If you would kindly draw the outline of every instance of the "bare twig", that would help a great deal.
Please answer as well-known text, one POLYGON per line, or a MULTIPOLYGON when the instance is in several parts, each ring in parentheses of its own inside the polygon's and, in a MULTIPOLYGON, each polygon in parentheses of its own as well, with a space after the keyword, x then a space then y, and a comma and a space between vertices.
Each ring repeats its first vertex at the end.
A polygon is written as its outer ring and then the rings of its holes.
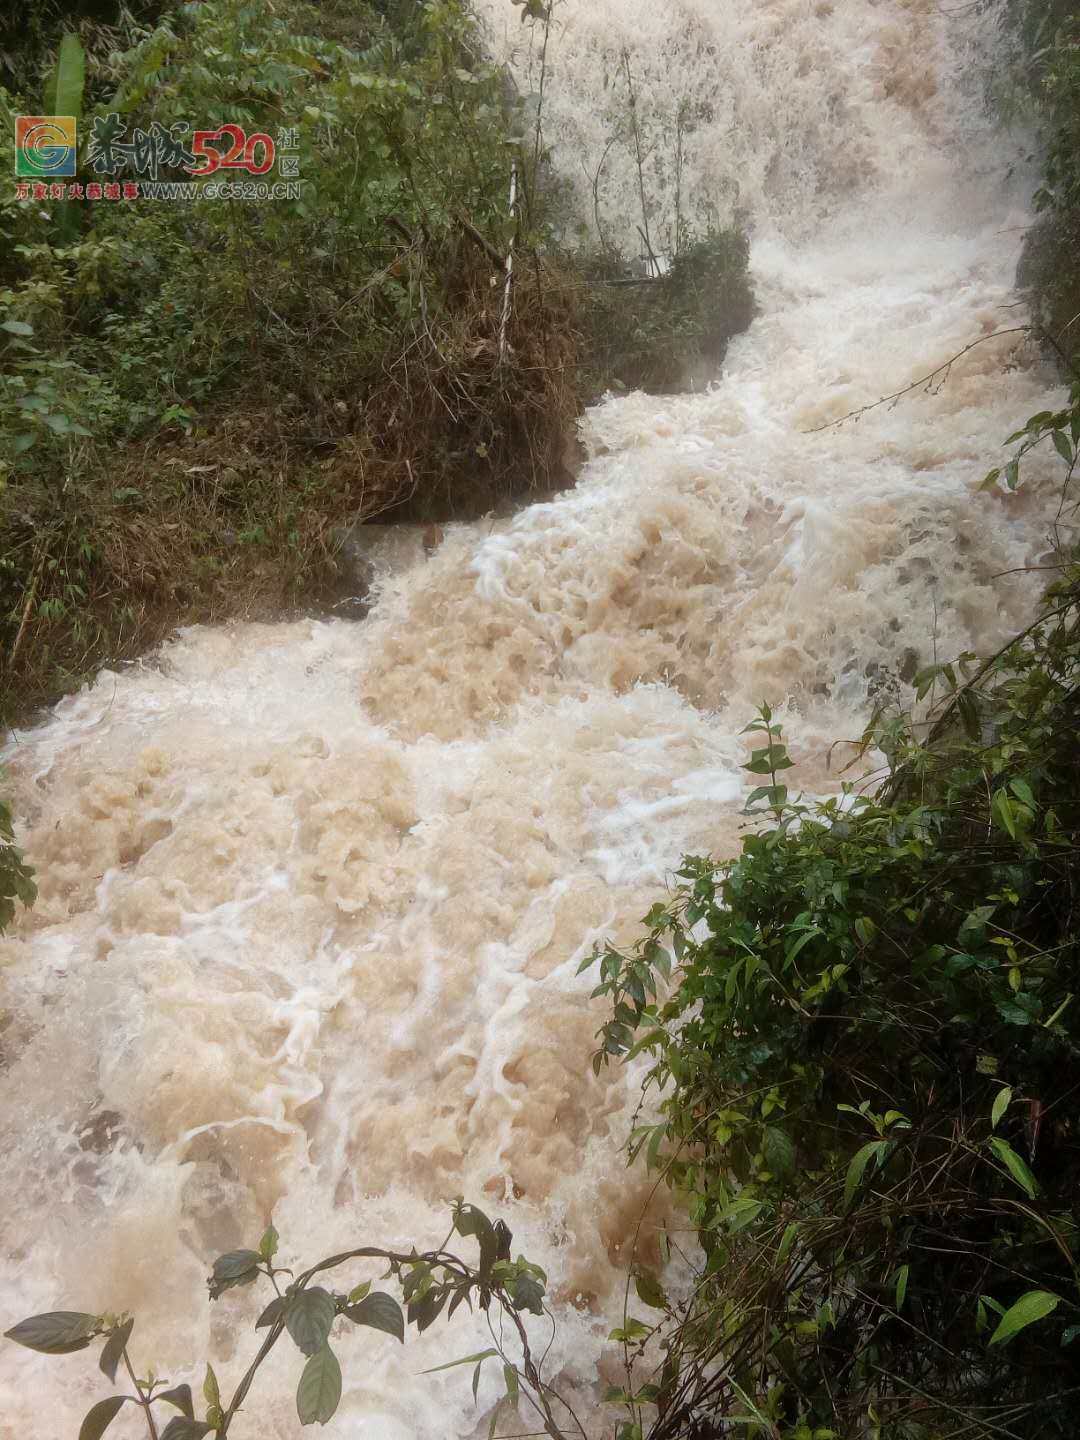
POLYGON ((834 428, 884 405, 893 403, 921 387, 932 393, 936 382, 938 388, 945 383, 954 364, 968 353, 986 342, 1011 334, 1032 334, 1032 326, 1020 326, 998 330, 971 343, 927 374, 900 389, 873 402, 849 412, 835 420, 809 429, 803 433, 817 433, 834 428))

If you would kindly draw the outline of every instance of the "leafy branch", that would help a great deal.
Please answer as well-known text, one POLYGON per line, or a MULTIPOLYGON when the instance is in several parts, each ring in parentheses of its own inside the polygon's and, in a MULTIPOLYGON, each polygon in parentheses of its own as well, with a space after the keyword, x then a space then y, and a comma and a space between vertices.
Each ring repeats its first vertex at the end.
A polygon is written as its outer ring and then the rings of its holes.
POLYGON ((99 1440, 126 1403, 142 1409, 150 1440, 224 1440, 265 1362, 283 1335, 288 1335, 306 1359, 295 1397, 300 1424, 326 1424, 337 1411, 342 1391, 342 1370, 329 1338, 337 1320, 387 1333, 403 1343, 407 1325, 422 1334, 444 1313, 449 1320, 463 1303, 486 1314, 495 1344, 492 1349, 435 1368, 474 1363, 474 1398, 485 1359, 500 1357, 507 1391, 491 1419, 492 1436, 503 1404, 516 1404, 522 1394, 540 1417, 546 1434, 559 1440, 565 1435, 552 1406, 560 1405, 583 1440, 586 1433, 569 1405, 547 1384, 532 1351, 523 1315, 544 1316, 545 1272, 522 1256, 512 1259, 512 1234, 502 1221, 493 1222, 476 1207, 459 1199, 453 1204, 451 1232, 442 1246, 422 1253, 364 1245, 324 1258, 298 1274, 275 1264, 280 1238, 272 1225, 264 1232, 257 1249, 239 1249, 217 1257, 207 1282, 212 1302, 230 1290, 268 1279, 275 1292, 254 1325, 267 1334, 226 1405, 215 1370, 208 1363, 202 1390, 204 1415, 198 1419, 190 1385, 171 1386, 152 1371, 140 1378, 128 1348, 136 1320, 130 1315, 57 1311, 30 1317, 5 1332, 8 1339, 47 1356, 72 1353, 104 1339, 98 1367, 112 1384, 122 1361, 134 1392, 111 1395, 93 1405, 83 1420, 78 1440, 99 1440), (357 1260, 381 1260, 400 1287, 405 1308, 388 1291, 373 1291, 369 1280, 341 1292, 312 1282, 357 1260), (496 1337, 489 1313, 494 1310, 510 1323, 521 1347, 521 1361, 514 1361, 496 1337), (454 1234, 477 1241, 480 1260, 472 1265, 445 1247, 454 1234), (157 1407, 163 1405, 178 1411, 159 1433, 157 1407), (290 1277, 283 1289, 277 1279, 290 1277))

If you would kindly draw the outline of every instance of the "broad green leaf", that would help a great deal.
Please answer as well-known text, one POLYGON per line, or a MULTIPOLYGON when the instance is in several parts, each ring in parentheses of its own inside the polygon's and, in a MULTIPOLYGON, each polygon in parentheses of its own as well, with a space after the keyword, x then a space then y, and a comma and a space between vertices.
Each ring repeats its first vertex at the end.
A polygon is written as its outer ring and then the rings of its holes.
POLYGON ((651 1333, 652 1327, 639 1319, 630 1316, 624 1326, 615 1328, 608 1334, 608 1339, 623 1342, 636 1340, 651 1333))
POLYGON ((644 1050, 653 1048, 664 1043, 667 1039, 667 1032, 661 1029, 656 1029, 649 1032, 636 1042, 623 1057, 624 1064, 633 1059, 644 1050))
POLYGON ((78 1440, 99 1440, 113 1419, 125 1403, 133 1397, 119 1395, 107 1398, 95 1404, 87 1413, 80 1428, 78 1440))
POLYGON ((746 1229, 756 1221, 764 1209, 764 1202, 748 1197, 741 1197, 725 1210, 724 1219, 730 1231, 734 1234, 746 1229))
POLYGON ((1011 1101, 1012 1093, 1011 1086, 1002 1086, 994 1100, 991 1113, 992 1130, 996 1128, 1011 1101))
POLYGON ((876 927, 872 919, 866 916, 858 916, 854 923, 854 929, 859 940, 864 944, 871 943, 876 932, 876 927))
POLYGON ((257 1278, 261 1257, 257 1251, 246 1249, 225 1253, 214 1261, 210 1283, 211 1298, 216 1298, 230 1288, 251 1283, 257 1278))
POLYGON ((514 1407, 518 1405, 519 1391, 519 1382, 517 1372, 514 1366, 508 1363, 504 1363, 503 1370, 507 1398, 514 1407))
POLYGON ((1035 1290, 1026 1293, 1006 1311, 990 1339, 990 1344, 1002 1344, 1008 1341, 1022 1329, 1044 1318, 1053 1312, 1060 1303, 1060 1297, 1047 1291, 1035 1290))
POLYGON ((1026 781, 1020 778, 1015 778, 1010 783, 1010 788, 1023 804, 1033 811, 1037 808, 1035 798, 1030 786, 1026 781))
POLYGON ((46 1354, 66 1354, 86 1347, 99 1324, 99 1317, 81 1312, 58 1311, 45 1313, 26 1319, 4 1333, 6 1337, 27 1348, 46 1354))
POLYGON ((45 94, 46 114, 73 117, 77 120, 81 116, 85 70, 85 57, 79 37, 73 32, 68 32, 63 37, 60 44, 56 63, 47 80, 45 94))
POLYGON ((767 1169, 780 1180, 786 1180, 794 1174, 796 1166, 796 1147, 786 1132, 776 1127, 769 1126, 764 1129, 763 1151, 767 1169))
POLYGON ((783 1261, 790 1252, 798 1233, 798 1226, 796 1222, 790 1222, 785 1228, 777 1254, 778 1263, 783 1261))
POLYGON ((375 1292, 362 1299, 358 1304, 347 1307, 344 1312, 345 1316, 354 1323, 367 1326, 384 1332, 404 1343, 405 1322, 403 1313, 399 1304, 393 1297, 383 1292, 375 1292))
POLYGON ((1005 1140, 999 1137, 995 1137, 990 1140, 990 1146, 996 1158, 1006 1166, 1014 1179, 1032 1199, 1036 1196, 1038 1186, 1034 1176, 1026 1163, 1005 1140))
POLYGON ((802 933, 796 941, 785 950, 785 966, 793 963, 803 948, 814 939, 822 935, 823 931, 817 927, 812 927, 802 933))
POLYGON ((324 1344, 306 1363, 297 1389, 297 1412, 302 1425, 317 1423, 324 1425, 332 1418, 339 1404, 342 1390, 342 1376, 340 1366, 330 1347, 324 1344))
POLYGON ((0 329, 12 334, 23 336, 30 336, 34 334, 33 327, 26 322, 15 320, 7 320, 0 323, 0 329))
POLYGON ((519 1311, 526 1310, 538 1316, 543 1314, 544 1288, 533 1275, 523 1274, 515 1278, 510 1288, 511 1297, 515 1309, 519 1311))
POLYGON ((332 1327, 335 1316, 335 1303, 332 1295, 321 1287, 315 1286, 302 1289, 289 1297, 285 1309, 285 1325, 288 1332, 303 1354, 312 1357, 324 1348, 332 1327))
POLYGON ((129 1319, 110 1334, 102 1351, 99 1361, 99 1370, 114 1384, 117 1369, 134 1326, 134 1319, 129 1319))
POLYGON ((1005 829, 1012 839, 1017 837, 1017 824, 1011 801, 1005 789, 999 789, 994 793, 991 808, 993 816, 999 826, 1005 829))
POLYGON ((1070 465, 1073 459, 1073 449, 1070 441, 1063 431, 1059 430, 1055 430, 1052 434, 1052 441, 1060 456, 1070 465))
POLYGON ((486 1273, 501 1255, 500 1244, 496 1229, 486 1214, 473 1204, 461 1204, 456 1207, 454 1215, 454 1225, 460 1235, 467 1237, 472 1236, 476 1238, 480 1249, 480 1271, 486 1273))

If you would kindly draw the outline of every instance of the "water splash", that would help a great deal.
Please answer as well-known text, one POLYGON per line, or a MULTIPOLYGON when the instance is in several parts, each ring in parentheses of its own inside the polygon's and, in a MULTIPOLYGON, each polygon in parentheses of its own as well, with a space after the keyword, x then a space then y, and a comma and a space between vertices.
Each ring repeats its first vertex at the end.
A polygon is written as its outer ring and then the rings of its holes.
MULTIPOLYGON (((247 1361, 258 1299, 241 1289, 209 1309, 201 1285, 213 1254, 255 1238, 270 1215, 300 1261, 355 1241, 436 1243, 445 1232, 445 1200, 461 1192, 506 1216, 522 1250, 547 1268, 560 1321, 549 1368, 590 1413, 597 1377, 618 1378, 605 1336, 619 1315, 629 1246, 652 1187, 619 1156, 636 1093, 623 1073, 594 1077, 587 1063, 600 1015, 575 967, 598 935, 627 939, 686 849, 731 853, 739 833, 741 726, 762 696, 780 705, 804 785, 826 785, 826 745, 861 728, 872 687, 941 655, 995 646, 1030 614, 1038 588, 1013 568, 1043 560, 1055 481, 1035 458, 1019 495, 976 494, 999 439, 1045 401, 1046 377, 1008 335, 973 350, 941 386, 839 428, 817 428, 929 372, 972 339, 1016 323, 1011 284, 1025 214, 1023 177, 984 115, 972 65, 985 30, 918 0, 836 6, 804 0, 683 0, 658 7, 567 0, 549 54, 547 139, 591 169, 611 134, 613 69, 626 45, 655 143, 648 176, 657 234, 670 222, 674 182, 660 120, 682 96, 698 97, 682 167, 685 201, 696 218, 749 216, 761 317, 731 349, 723 378, 703 395, 613 398, 583 418, 590 459, 575 490, 508 521, 453 527, 431 562, 386 576, 369 620, 188 630, 154 663, 100 679, 9 750, 10 778, 42 884, 39 905, 0 946, 3 974, 3 1228, 10 1318, 61 1305, 137 1310, 136 1353, 197 1384, 192 1361, 209 1355, 227 1385, 247 1361)), ((368 1331, 340 1342, 347 1387, 335 1433, 391 1439, 469 1434, 498 1394, 492 1374, 475 1409, 460 1376, 416 1373, 487 1342, 468 1318, 400 1347, 368 1331)), ((47 1433, 70 1433, 99 1389, 84 1356, 50 1361, 0 1350, 2 1434, 43 1434, 39 1396, 49 1395, 47 1433)), ((292 1436, 299 1357, 282 1354, 258 1382, 258 1435, 292 1436)), ((629 150, 613 146, 601 177, 606 223, 633 234, 636 178, 629 150)), ((491 27, 529 68, 516 11, 491 3, 491 27)), ((653 1247, 666 1202, 654 1196, 642 1244, 653 1247)))

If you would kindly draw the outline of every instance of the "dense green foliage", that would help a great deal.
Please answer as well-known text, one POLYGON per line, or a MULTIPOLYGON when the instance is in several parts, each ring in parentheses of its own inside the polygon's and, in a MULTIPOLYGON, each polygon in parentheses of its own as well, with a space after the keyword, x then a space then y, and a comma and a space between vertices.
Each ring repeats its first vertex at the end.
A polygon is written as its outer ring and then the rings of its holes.
MULTIPOLYGON (((614 1006, 596 1062, 650 1055, 643 1088, 659 1115, 638 1125, 630 1142, 685 1203, 705 1256, 691 1299, 676 1305, 650 1280, 638 1294, 665 1314, 656 1324, 633 1321, 636 1346, 661 1337, 668 1353, 658 1378, 624 1391, 628 1434, 662 1439, 700 1433, 736 1416, 751 1434, 786 1440, 933 1440, 947 1436, 1072 1436, 1080 1313, 1080 1146, 1075 1119, 1080 1080, 1080 902, 1076 885, 1080 797, 1080 560, 1059 541, 1060 573, 1037 623, 981 667, 970 654, 915 676, 919 701, 944 693, 929 720, 876 712, 858 753, 875 744, 890 762, 885 783, 812 802, 790 797, 782 775, 793 765, 768 706, 748 730, 760 739, 746 768, 762 780, 746 810, 764 819, 733 860, 685 859, 673 898, 646 916, 647 934, 631 954, 602 949, 598 990, 614 1006)), ((1061 513, 1069 514, 1080 433, 1080 391, 1065 409, 1037 414, 1012 438, 1017 454, 987 481, 1015 488, 1025 452, 1051 442, 1065 464, 1061 513)))
MULTIPOLYGON (((482 34, 465 0, 259 4, 238 0, 130 9, 103 2, 74 11, 50 2, 36 10, 4 72, 0 125, 60 102, 81 118, 80 183, 94 180, 85 145, 92 119, 114 111, 130 131, 185 122, 193 131, 237 123, 249 134, 293 132, 299 198, 84 201, 0 198, 0 717, 11 717, 78 684, 101 663, 136 653, 180 622, 268 612, 337 597, 335 548, 342 527, 392 508, 423 521, 480 514, 510 496, 566 483, 577 410, 616 377, 646 385, 686 354, 716 367, 728 335, 749 322, 746 247, 740 236, 721 236, 681 259, 673 275, 628 309, 624 292, 583 284, 585 265, 553 242, 558 199, 536 113, 485 55, 482 34), (710 294, 710 321, 700 319, 700 290, 730 284, 731 315, 710 294), (667 358, 643 364, 643 344, 667 358)), ((551 23, 542 5, 522 16, 531 26, 551 23)), ((158 178, 191 181, 174 166, 158 178)))
POLYGON ((840 1435, 937 1436, 956 1431, 963 1415, 969 1435, 1072 1435, 1076 1357, 1067 1347, 1079 1330, 1080 1146, 1071 1116, 1080 1079, 1076 871, 1080 697, 1080 596, 1071 588, 1044 621, 953 694, 929 744, 918 744, 894 721, 887 743, 899 766, 876 798, 852 791, 816 804, 789 800, 779 774, 791 763, 767 709, 756 726, 764 741, 748 767, 768 779, 755 798, 771 812, 771 827, 748 836, 736 861, 687 860, 675 900, 648 916, 649 936, 634 955, 603 954, 600 993, 612 995, 616 1013, 603 1034, 606 1055, 652 1052, 648 1086, 665 1087, 659 1123, 641 1126, 634 1143, 685 1198, 708 1257, 700 1287, 678 1326, 678 1344, 694 1375, 669 1402, 678 1416, 649 1433, 674 1436, 693 1414, 717 1415, 752 1404, 787 1437, 824 1429, 840 1435), (679 958, 670 995, 658 990, 669 970, 668 944, 679 958), (719 1374, 701 1367, 725 1357, 719 1374))
MULTIPOLYGON (((0 197, 0 463, 7 486, 0 494, 0 653, 9 667, 5 710, 78 682, 90 664, 148 641, 174 621, 243 608, 253 596, 272 608, 312 593, 333 571, 332 525, 376 512, 418 491, 444 509, 482 507, 505 488, 555 483, 576 403, 565 306, 537 283, 514 296, 502 342, 502 258, 519 233, 508 192, 521 119, 501 77, 481 55, 474 23, 458 0, 395 8, 393 19, 366 5, 262 7, 235 0, 209 0, 87 53, 87 112, 114 109, 129 128, 186 121, 193 129, 234 122, 252 131, 296 130, 300 199, 46 204, 0 197)), ((0 122, 43 102, 0 92, 0 122)))
POLYGON ((1034 200, 1041 217, 1028 233, 1017 277, 1032 292, 1037 321, 1050 338, 1060 361, 1080 353, 1080 51, 1080 13, 1074 0, 1030 0, 1019 14, 1023 54, 1014 71, 1006 111, 1017 109, 1039 134, 1043 158, 1043 178, 1034 200))

